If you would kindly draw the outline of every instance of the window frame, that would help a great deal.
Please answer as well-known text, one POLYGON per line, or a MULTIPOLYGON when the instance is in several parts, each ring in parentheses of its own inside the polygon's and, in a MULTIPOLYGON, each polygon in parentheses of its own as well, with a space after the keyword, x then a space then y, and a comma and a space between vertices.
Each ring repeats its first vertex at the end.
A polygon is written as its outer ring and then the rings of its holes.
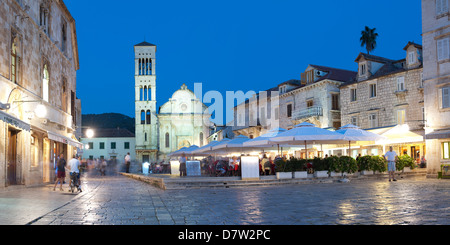
POLYGON ((398 77, 397 78, 397 91, 406 91, 406 85, 405 78, 404 76, 400 76, 398 77), (401 87, 403 88, 400 88, 401 87))
POLYGON ((369 86, 369 98, 376 98, 377 96, 377 84, 375 83, 370 83, 369 86))
POLYGON ((402 108, 404 109, 397 109, 396 114, 396 119, 397 125, 401 125, 406 124, 406 109, 402 108), (403 120, 401 121, 404 123, 400 123, 399 118, 400 120, 399 113, 401 112, 403 120))
POLYGON ((448 141, 446 141, 441 143, 442 154, 441 156, 443 160, 450 160, 450 142, 448 141))
POLYGON ((350 102, 354 102, 357 101, 357 89, 355 88, 350 88, 350 102))
POLYGON ((442 62, 450 59, 450 37, 443 37, 445 38, 441 38, 436 41, 436 49, 437 53, 436 54, 437 60, 438 62, 442 62))

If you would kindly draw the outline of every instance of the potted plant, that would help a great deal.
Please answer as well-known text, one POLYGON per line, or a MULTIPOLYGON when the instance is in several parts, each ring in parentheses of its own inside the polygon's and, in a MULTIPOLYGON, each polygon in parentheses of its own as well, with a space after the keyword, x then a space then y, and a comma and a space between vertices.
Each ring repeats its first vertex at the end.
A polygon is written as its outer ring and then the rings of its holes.
POLYGON ((349 156, 341 156, 339 159, 339 160, 341 164, 341 171, 343 175, 352 175, 358 171, 358 167, 357 163, 355 159, 349 156))
POLYGON ((372 167, 374 172, 377 173, 382 173, 387 171, 387 161, 383 157, 377 156, 371 156, 373 162, 371 163, 373 164, 372 167))
POLYGON ((279 159, 275 161, 275 168, 277 179, 291 179, 292 177, 292 169, 291 164, 289 161, 281 159, 279 159))
POLYGON ((403 156, 399 156, 396 161, 396 169, 399 171, 405 172, 409 172, 412 169, 414 169, 415 165, 414 159, 412 158, 408 155, 401 155, 403 156))
POLYGON ((329 158, 322 159, 317 157, 312 160, 312 166, 314 170, 314 177, 318 178, 329 177, 328 173, 329 167, 329 162, 327 159, 329 158))
POLYGON ((332 157, 327 158, 327 160, 329 163, 329 167, 330 177, 332 177, 341 176, 343 171, 343 167, 339 157, 335 156, 330 156, 332 157))
POLYGON ((373 166, 374 164, 372 157, 367 155, 368 156, 363 156, 358 158, 357 163, 358 167, 361 172, 362 175, 372 175, 374 172, 373 166))
POLYGON ((293 172, 293 178, 307 178, 308 174, 307 171, 306 167, 307 169, 306 163, 307 165, 308 160, 304 159, 298 159, 294 158, 290 160, 292 160, 293 172))

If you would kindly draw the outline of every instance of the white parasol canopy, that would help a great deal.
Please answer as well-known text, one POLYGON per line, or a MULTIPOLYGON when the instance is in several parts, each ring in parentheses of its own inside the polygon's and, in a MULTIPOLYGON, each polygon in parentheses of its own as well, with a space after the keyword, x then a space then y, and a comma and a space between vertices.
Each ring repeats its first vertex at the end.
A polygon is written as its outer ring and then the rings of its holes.
POLYGON ((343 126, 338 130, 336 132, 341 134, 344 136, 344 140, 345 140, 349 143, 349 147, 348 154, 350 157, 350 146, 351 142, 373 142, 387 139, 387 137, 383 136, 361 129, 358 127, 354 125, 350 124, 343 126))
POLYGON ((184 154, 187 155, 191 155, 193 151, 199 148, 198 146, 194 145, 193 145, 189 147, 184 147, 172 153, 168 154, 169 158, 170 157, 180 156, 184 154))
POLYGON ((260 146, 265 146, 269 147, 274 145, 278 145, 278 142, 275 142, 271 140, 272 138, 277 136, 282 133, 286 132, 288 130, 281 128, 276 128, 271 130, 267 133, 253 139, 251 139, 243 143, 244 146, 247 147, 251 147, 249 146, 255 147, 260 146))
POLYGON ((346 142, 343 135, 329 130, 316 127, 314 124, 304 122, 299 124, 294 128, 278 135, 272 138, 271 141, 276 142, 280 144, 294 145, 305 144, 305 152, 307 149, 307 144, 313 144, 317 143, 324 144, 336 144, 346 142))

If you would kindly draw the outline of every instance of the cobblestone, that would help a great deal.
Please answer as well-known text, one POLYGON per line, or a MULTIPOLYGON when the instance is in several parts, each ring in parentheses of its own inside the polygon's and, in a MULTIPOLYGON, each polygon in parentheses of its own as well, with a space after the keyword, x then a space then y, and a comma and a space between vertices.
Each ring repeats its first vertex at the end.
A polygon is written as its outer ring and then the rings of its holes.
POLYGON ((259 187, 248 187, 213 189, 162 190, 142 182, 119 175, 109 176, 93 176, 84 177, 83 192, 75 195, 57 191, 52 191, 50 186, 34 188, 26 188, 0 193, 0 208, 5 211, 0 213, 0 224, 65 225, 337 225, 357 224, 372 225, 450 225, 450 181, 424 178, 410 178, 392 182, 385 180, 372 180, 344 183, 331 183, 284 185, 259 187))

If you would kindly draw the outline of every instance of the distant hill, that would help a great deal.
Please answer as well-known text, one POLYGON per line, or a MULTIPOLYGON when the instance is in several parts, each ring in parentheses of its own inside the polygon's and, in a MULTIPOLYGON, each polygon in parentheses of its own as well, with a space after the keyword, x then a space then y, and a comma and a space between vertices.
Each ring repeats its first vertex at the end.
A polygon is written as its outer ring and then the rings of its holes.
POLYGON ((105 113, 103 114, 88 114, 82 115, 82 126, 85 127, 100 128, 107 129, 118 128, 123 128, 128 130, 134 134, 135 130, 135 119, 125 115, 117 113, 105 113))

